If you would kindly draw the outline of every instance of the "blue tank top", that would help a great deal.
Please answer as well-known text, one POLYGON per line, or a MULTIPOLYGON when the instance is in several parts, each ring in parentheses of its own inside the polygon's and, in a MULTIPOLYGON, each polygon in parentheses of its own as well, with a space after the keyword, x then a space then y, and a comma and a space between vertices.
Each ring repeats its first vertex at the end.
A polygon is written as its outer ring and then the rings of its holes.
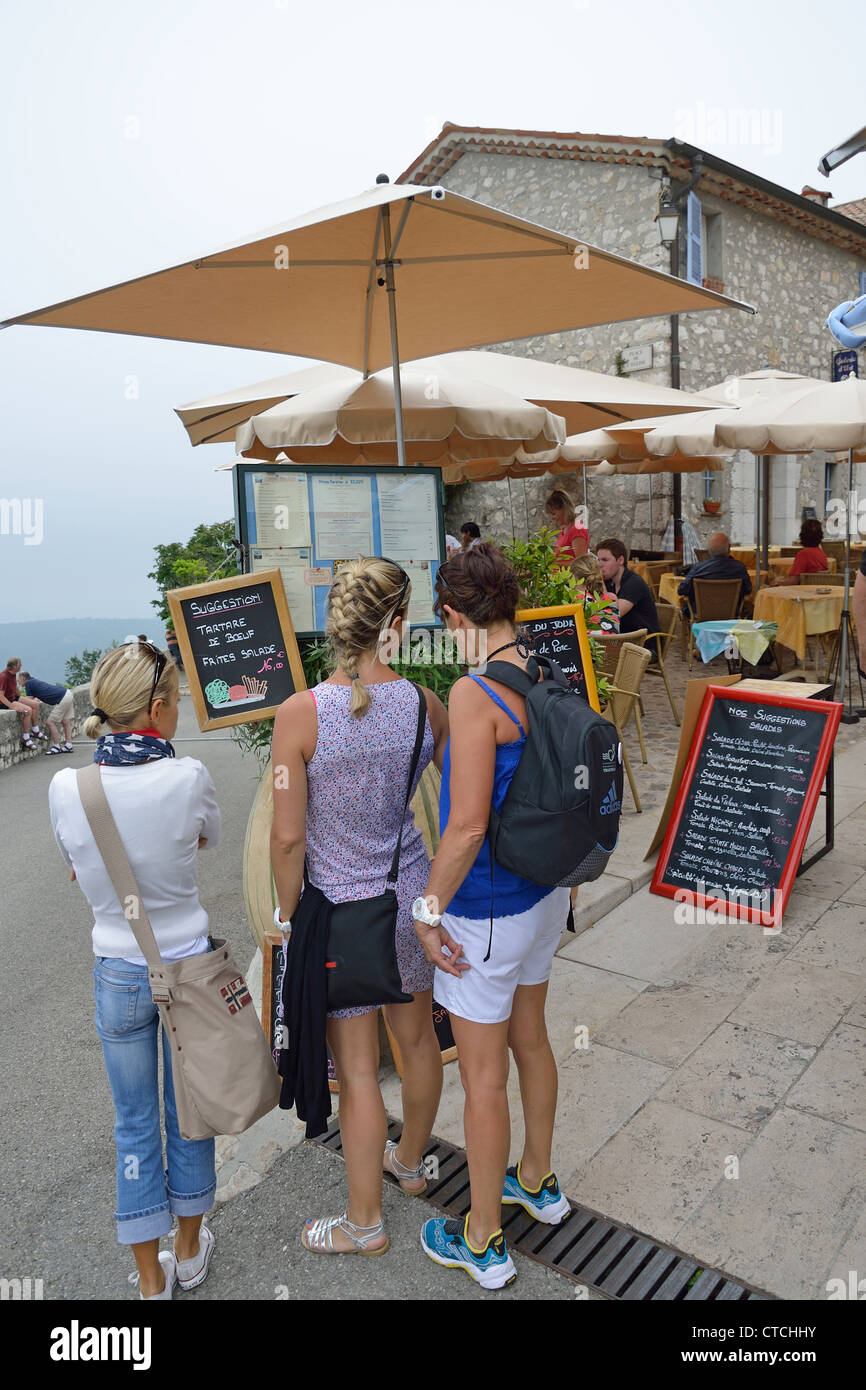
MULTIPOLYGON (((445 911, 474 920, 485 920, 492 914, 499 917, 525 912, 554 890, 548 886, 535 884, 504 868, 494 858, 493 873, 493 900, 491 904, 491 881, 489 833, 462 884, 445 911)), ((514 723, 520 731, 520 739, 496 747, 492 805, 495 810, 500 811, 526 740, 526 734, 520 722, 499 696, 480 677, 472 675, 470 679, 476 681, 514 723)), ((449 739, 444 752, 440 798, 440 836, 446 828, 450 812, 450 782, 451 764, 449 739)))

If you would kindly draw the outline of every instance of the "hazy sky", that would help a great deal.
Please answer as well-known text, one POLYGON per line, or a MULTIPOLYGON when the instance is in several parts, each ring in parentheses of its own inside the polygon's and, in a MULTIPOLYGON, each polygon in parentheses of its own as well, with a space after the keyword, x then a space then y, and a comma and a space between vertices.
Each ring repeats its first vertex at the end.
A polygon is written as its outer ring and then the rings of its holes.
MULTIPOLYGON (((138 6, 111 0, 5 6, 2 72, 4 214, 0 223, 0 319, 179 262, 373 185, 379 171, 396 177, 448 120, 459 124, 684 138, 797 192, 805 183, 831 188, 835 203, 866 195, 866 154, 855 157, 827 182, 817 174, 817 159, 864 123, 862 86, 855 72, 866 34, 862 1, 755 0, 647 5, 643 0, 459 0, 310 4, 289 0, 151 0, 138 6), (763 112, 761 143, 735 144, 743 109, 763 112)), ((197 524, 231 516, 230 482, 212 469, 234 455, 231 445, 191 448, 172 407, 289 368, 294 360, 270 354, 59 329, 13 327, 0 334, 0 370, 4 395, 1 497, 43 502, 43 540, 27 546, 23 535, 0 534, 0 616, 6 620, 146 613, 156 590, 146 578, 155 544, 187 539, 197 524)))

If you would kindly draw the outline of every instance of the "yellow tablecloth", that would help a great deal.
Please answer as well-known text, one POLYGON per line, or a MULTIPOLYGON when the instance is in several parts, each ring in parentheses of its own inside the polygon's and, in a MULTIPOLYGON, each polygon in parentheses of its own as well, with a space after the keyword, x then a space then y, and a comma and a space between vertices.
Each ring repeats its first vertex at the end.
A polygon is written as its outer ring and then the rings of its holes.
POLYGON ((659 583, 659 600, 677 607, 681 606, 682 600, 678 594, 677 589, 682 580, 681 576, 671 573, 666 573, 661 576, 659 583))
MULTIPOLYGON (((756 552, 756 546, 749 547, 732 547, 730 550, 730 557, 737 560, 751 568, 755 568, 756 552)), ((768 554, 770 558, 780 555, 781 550, 781 546, 777 545, 768 547, 768 554)))
POLYGON ((795 651, 801 663, 805 658, 807 636, 835 631, 839 625, 844 595, 843 589, 839 588, 825 594, 819 593, 818 586, 783 586, 761 589, 755 601, 754 619, 775 622, 778 626, 776 641, 795 651))

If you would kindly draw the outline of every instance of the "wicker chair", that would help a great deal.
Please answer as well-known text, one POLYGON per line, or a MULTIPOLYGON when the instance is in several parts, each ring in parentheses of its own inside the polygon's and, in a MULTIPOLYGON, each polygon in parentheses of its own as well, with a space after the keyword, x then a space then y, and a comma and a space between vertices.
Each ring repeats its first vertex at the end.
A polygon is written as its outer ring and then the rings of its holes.
POLYGON ((825 586, 834 586, 843 587, 845 582, 845 574, 833 571, 820 571, 809 573, 804 573, 789 577, 788 582, 792 584, 803 584, 825 586))
POLYGON ((709 558, 709 550, 705 548, 695 548, 694 555, 695 553, 696 562, 700 563, 709 558))
POLYGON ((643 761, 647 761, 638 703, 641 684, 651 658, 651 651, 627 641, 621 644, 610 699, 604 711, 604 716, 615 725, 621 742, 623 761, 637 812, 643 812, 633 775, 624 737, 624 731, 633 712, 640 742, 643 761))
POLYGON ((648 638, 656 638, 657 664, 648 667, 648 674, 660 676, 664 683, 675 722, 679 726, 681 722, 672 693, 665 666, 665 660, 670 646, 676 632, 681 617, 680 610, 667 603, 657 603, 657 610, 659 621, 659 631, 648 634, 648 638))
MULTIPOLYGON (((730 619, 738 616, 742 605, 742 581, 735 577, 730 579, 718 580, 697 579, 693 582, 694 602, 694 621, 698 622, 705 621, 730 619)), ((692 669, 695 642, 690 623, 689 634, 689 671, 692 669)))
POLYGON ((615 676, 617 669, 621 647, 626 643, 642 646, 648 634, 648 629, 640 629, 630 633, 606 634, 593 632, 591 635, 593 640, 599 643, 603 651, 603 658, 601 673, 611 678, 615 676))

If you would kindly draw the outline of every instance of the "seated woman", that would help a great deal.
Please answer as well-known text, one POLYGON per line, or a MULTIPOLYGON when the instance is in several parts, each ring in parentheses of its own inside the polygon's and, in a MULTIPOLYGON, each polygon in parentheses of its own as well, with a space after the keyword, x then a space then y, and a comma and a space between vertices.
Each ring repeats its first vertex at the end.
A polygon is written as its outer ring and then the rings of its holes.
MULTIPOLYGON (((471 674, 455 682, 449 697, 450 740, 443 761, 440 815, 442 835, 423 898, 414 905, 416 928, 428 960, 435 966, 434 999, 449 1010, 465 1095, 464 1121, 472 1206, 465 1220, 428 1219, 422 1231, 422 1248, 438 1264, 465 1269, 483 1287, 496 1290, 516 1277, 501 1226, 501 1204, 518 1204, 536 1220, 555 1226, 571 1210, 552 1170, 551 1151, 557 1096, 557 1069, 545 1026, 545 1002, 552 964, 569 908, 569 888, 541 886, 491 862, 487 829, 492 806, 500 810, 524 746, 528 724, 525 699, 492 677, 471 674), (506 1086, 511 1051, 519 1074, 525 1140, 517 1166, 507 1168, 511 1133, 506 1086)), ((460 632, 487 656, 525 670, 526 663, 518 653, 514 621, 518 600, 518 578, 493 544, 483 543, 439 567, 435 608, 451 632, 460 632)))
POLYGON ((585 526, 576 522, 576 510, 571 498, 563 489, 556 489, 550 494, 545 504, 545 510, 550 519, 559 529, 555 544, 557 565, 567 565, 574 559, 587 553, 589 537, 585 526))
POLYGON ((587 628, 591 631, 619 634, 620 622, 616 596, 606 590, 599 562, 594 554, 588 553, 572 561, 570 568, 578 587, 578 598, 584 603, 587 628))
MULTIPOLYGON (((813 518, 803 522, 800 531, 800 544, 802 548, 795 557, 787 578, 792 578, 798 575, 826 572, 830 569, 828 558, 821 546, 823 531, 819 522, 813 518)), ((784 583, 784 579, 777 581, 784 583)))

